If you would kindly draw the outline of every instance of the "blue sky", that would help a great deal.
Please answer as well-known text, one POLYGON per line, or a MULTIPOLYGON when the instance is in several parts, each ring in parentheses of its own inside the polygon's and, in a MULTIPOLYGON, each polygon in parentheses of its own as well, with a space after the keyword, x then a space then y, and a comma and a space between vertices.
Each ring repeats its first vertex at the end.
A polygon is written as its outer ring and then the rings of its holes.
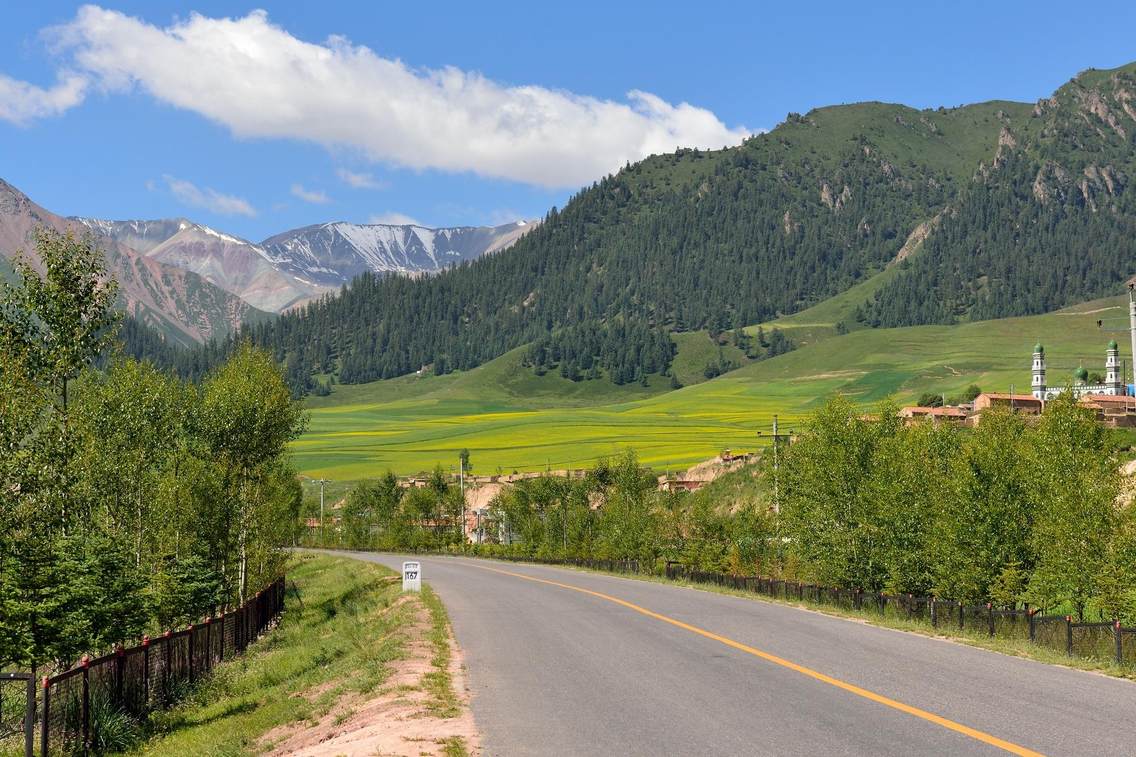
POLYGON ((778 3, 437 3, 337 2, 278 4, 119 2, 81 10, 77 3, 7 3, 0 33, 0 175, 54 212, 114 218, 186 216, 255 240, 286 229, 327 220, 414 219, 428 225, 484 224, 540 216, 591 180, 646 152, 680 143, 719 147, 815 106, 874 99, 931 107, 999 98, 1036 101, 1085 67, 1113 67, 1136 59, 1136 3, 778 3))

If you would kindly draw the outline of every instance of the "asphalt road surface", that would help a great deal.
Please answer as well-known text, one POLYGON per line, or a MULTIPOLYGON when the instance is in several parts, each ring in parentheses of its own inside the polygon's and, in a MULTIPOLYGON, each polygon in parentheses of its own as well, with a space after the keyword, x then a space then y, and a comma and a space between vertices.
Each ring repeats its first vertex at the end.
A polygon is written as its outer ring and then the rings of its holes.
POLYGON ((358 553, 351 556, 399 569, 403 559, 421 559, 423 576, 445 603, 468 668, 474 714, 489 755, 876 755, 1035 754, 1136 755, 1136 683, 1002 655, 962 645, 822 615, 786 605, 580 571, 457 558, 416 558, 358 553))

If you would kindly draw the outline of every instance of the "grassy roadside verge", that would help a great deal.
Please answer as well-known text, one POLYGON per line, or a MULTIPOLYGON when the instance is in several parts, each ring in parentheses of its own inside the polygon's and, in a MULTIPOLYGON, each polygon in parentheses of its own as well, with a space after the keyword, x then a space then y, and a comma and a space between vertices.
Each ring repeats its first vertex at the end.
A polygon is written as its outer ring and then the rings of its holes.
POLYGON ((584 573, 588 573, 691 589, 795 608, 853 622, 858 622, 897 631, 913 633, 935 639, 963 644, 995 652, 1074 669, 1098 673, 1136 681, 1136 668, 1117 665, 1114 661, 1068 656, 1063 653, 1019 639, 992 638, 984 633, 935 628, 926 623, 881 615, 877 612, 849 610, 807 601, 787 600, 722 586, 670 579, 660 576, 606 571, 570 565, 546 565, 534 562, 500 560, 469 555, 454 555, 474 559, 489 560, 506 565, 524 564, 540 567, 556 567, 584 573))
POLYGON ((393 572, 381 566, 325 556, 300 555, 289 570, 289 579, 300 589, 299 599, 289 594, 287 610, 280 626, 238 658, 219 666, 212 677, 173 710, 153 716, 152 737, 134 752, 140 755, 240 755, 256 751, 262 736, 278 726, 317 722, 345 693, 367 694, 382 684, 388 675, 390 663, 403 655, 407 639, 398 631, 405 624, 410 605, 395 605, 402 590, 393 572))

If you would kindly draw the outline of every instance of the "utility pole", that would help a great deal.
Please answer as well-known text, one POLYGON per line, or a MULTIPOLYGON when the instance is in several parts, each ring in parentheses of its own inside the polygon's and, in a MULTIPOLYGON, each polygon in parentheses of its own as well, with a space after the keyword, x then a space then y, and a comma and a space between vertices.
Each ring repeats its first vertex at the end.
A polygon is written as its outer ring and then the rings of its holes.
MULTIPOLYGON (((788 441, 792 438, 790 433, 782 434, 780 431, 778 416, 774 414, 772 420, 773 458, 773 506, 775 512, 779 512, 779 448, 781 439, 783 438, 788 441)), ((765 436, 765 432, 759 431, 758 436, 765 436)))
POLYGON ((778 489, 779 453, 778 449, 779 445, 779 437, 778 418, 775 413, 772 420, 773 424, 773 441, 774 463, 774 507, 776 512, 779 512, 779 493, 778 489))
POLYGON ((324 515, 325 517, 324 497, 325 485, 328 481, 325 479, 321 478, 318 482, 320 486, 320 520, 321 544, 325 539, 325 528, 324 515))
POLYGON ((465 512, 466 502, 464 492, 464 467, 465 457, 463 455, 459 457, 459 484, 461 499, 461 529, 463 546, 467 538, 466 527, 466 521, 465 512))
POLYGON ((1133 357, 1134 373, 1133 382, 1136 383, 1136 284, 1130 282, 1129 287, 1129 323, 1130 339, 1133 357))
MULTIPOLYGON (((1132 380, 1136 384, 1136 282, 1128 284, 1129 308, 1129 323, 1127 329, 1105 328, 1104 319, 1097 319, 1097 326, 1101 331, 1118 333, 1126 330, 1129 334, 1132 353, 1132 367, 1133 371, 1132 380)), ((1121 320, 1110 318, 1106 320, 1112 321, 1121 320)))

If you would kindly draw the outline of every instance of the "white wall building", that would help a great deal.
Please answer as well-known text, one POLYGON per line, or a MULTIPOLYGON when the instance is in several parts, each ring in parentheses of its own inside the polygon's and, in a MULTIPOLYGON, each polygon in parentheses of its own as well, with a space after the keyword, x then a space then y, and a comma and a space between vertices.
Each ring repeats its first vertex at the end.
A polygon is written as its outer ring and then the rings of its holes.
POLYGON ((1033 397, 1040 400, 1051 400, 1070 388, 1076 398, 1087 394, 1121 396, 1126 394, 1126 389, 1121 372, 1117 342, 1114 340, 1109 342, 1106 352, 1104 384, 1088 384, 1088 372, 1082 365, 1074 372, 1074 384, 1070 387, 1047 387, 1046 365, 1044 347, 1040 344, 1035 345, 1031 368, 1031 388, 1033 397))

